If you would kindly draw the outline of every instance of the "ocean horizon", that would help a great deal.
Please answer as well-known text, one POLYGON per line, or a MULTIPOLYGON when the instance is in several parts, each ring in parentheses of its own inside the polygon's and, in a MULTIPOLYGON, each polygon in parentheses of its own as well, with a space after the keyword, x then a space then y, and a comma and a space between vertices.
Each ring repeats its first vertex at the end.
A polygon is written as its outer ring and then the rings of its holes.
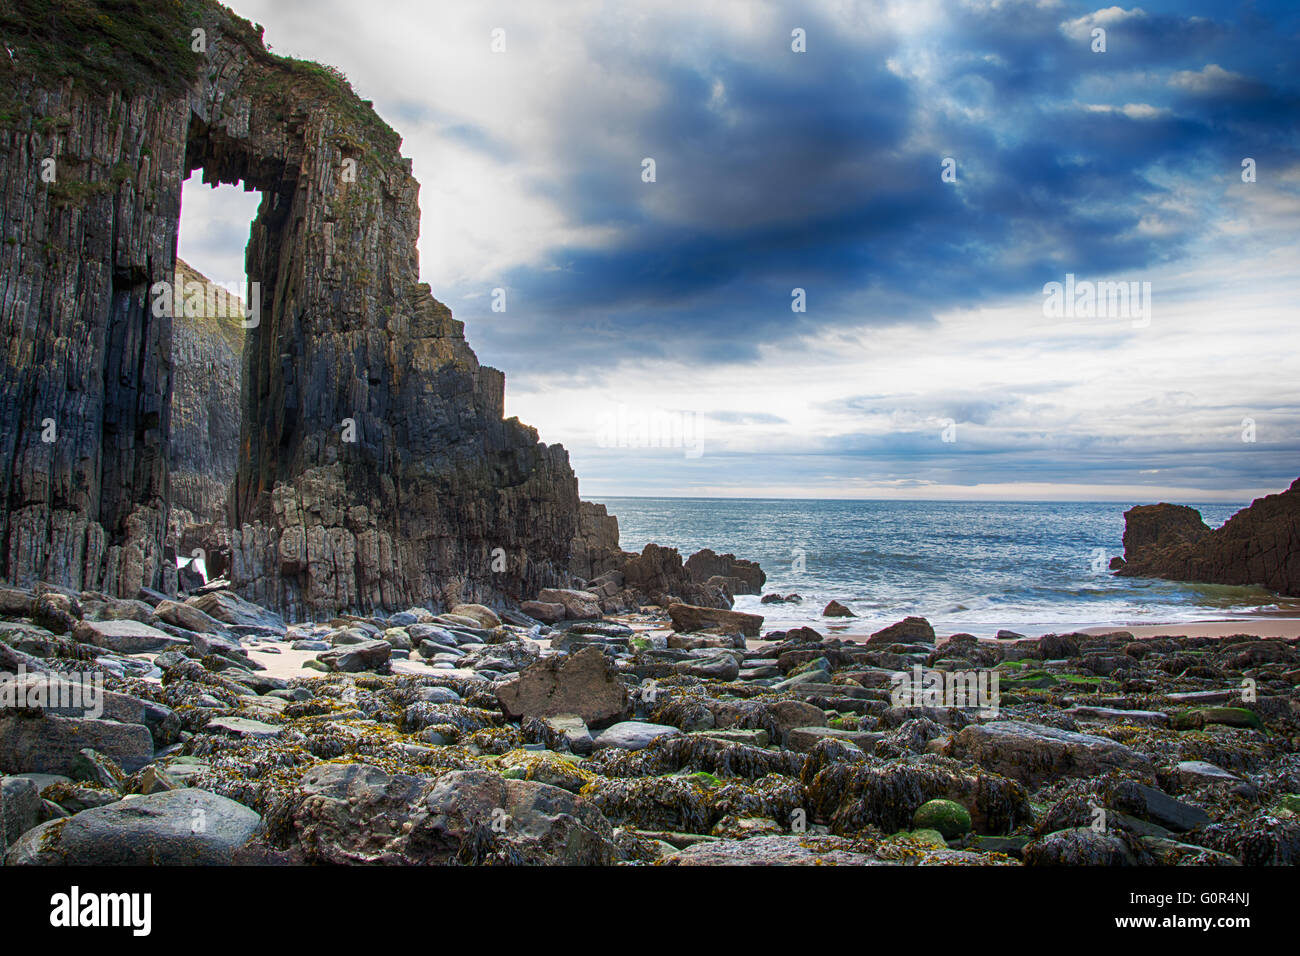
MULTIPOLYGON (((1123 555, 1124 511, 1132 505, 1105 501, 965 501, 954 499, 806 499, 602 496, 595 499, 619 519, 621 548, 638 552, 649 542, 679 549, 684 558, 704 547, 759 562, 768 578, 763 593, 800 594, 802 603, 762 604, 758 595, 737 595, 735 609, 764 614, 766 630, 809 624, 825 631, 830 625, 856 634, 877 629, 909 615, 926 616, 941 633, 965 632, 992 638, 1000 628, 1036 633, 1090 626, 1129 626, 1300 614, 1300 603, 1261 588, 1116 577, 1108 568, 1110 558, 1123 555), (820 612, 831 599, 849 606, 857 619, 823 618, 820 612)), ((1213 528, 1250 503, 1189 502, 1213 528)))

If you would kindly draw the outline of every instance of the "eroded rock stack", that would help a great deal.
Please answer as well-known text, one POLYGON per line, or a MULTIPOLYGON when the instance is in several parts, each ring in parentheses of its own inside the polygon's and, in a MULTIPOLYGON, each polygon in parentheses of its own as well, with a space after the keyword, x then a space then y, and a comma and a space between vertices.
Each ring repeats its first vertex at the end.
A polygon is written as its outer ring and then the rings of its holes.
POLYGON ((1125 513, 1124 564, 1117 572, 1120 576, 1149 577, 1232 585, 1259 585, 1285 595, 1300 596, 1300 478, 1287 491, 1255 500, 1251 505, 1232 516, 1220 529, 1209 529, 1195 509, 1167 504, 1134 507, 1125 513))

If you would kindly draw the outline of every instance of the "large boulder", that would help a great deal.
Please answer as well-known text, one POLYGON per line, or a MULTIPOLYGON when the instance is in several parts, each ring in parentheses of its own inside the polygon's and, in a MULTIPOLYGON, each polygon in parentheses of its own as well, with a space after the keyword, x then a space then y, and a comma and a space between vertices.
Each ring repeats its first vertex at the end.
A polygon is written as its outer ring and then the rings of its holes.
POLYGON ((55 716, 38 712, 23 711, 18 713, 0 716, 0 772, 15 773, 32 772, 71 775, 83 749, 89 748, 113 759, 127 772, 135 772, 154 759, 154 742, 149 728, 141 724, 123 723, 114 720, 55 716))
POLYGON ((1106 738, 1018 721, 995 721, 965 727, 953 736, 949 749, 949 756, 973 761, 983 767, 1033 787, 1061 777, 1095 777, 1112 770, 1125 770, 1151 775, 1154 769, 1149 759, 1138 751, 1106 738))
POLYGON ((76 626, 72 636, 79 642, 94 645, 116 653, 131 654, 161 652, 173 647, 186 646, 188 642, 151 626, 132 620, 83 621, 76 626))
POLYGON ((47 672, 22 673, 12 678, 0 676, 0 712, 21 708, 58 717, 104 719, 120 723, 145 725, 153 736, 156 746, 163 747, 175 742, 181 730, 179 718, 169 707, 147 699, 104 689, 101 684, 83 680, 75 680, 67 675, 47 672))
POLYGON ((450 613, 459 616, 469 618, 477 622, 480 627, 487 628, 492 628, 500 626, 502 622, 496 612, 482 604, 468 603, 462 603, 454 606, 450 613))
POLYGON ((539 592, 537 602, 541 604, 561 604, 565 611, 565 620, 595 620, 601 618, 602 612, 598 597, 591 592, 573 589, 547 588, 539 592))
POLYGON ((316 659, 330 670, 340 672, 384 671, 388 668, 393 646, 386 640, 364 640, 358 643, 341 645, 318 655, 316 659))
POLYGON ((566 619, 567 610, 564 604, 557 602, 553 603, 538 601, 525 601, 520 604, 520 612, 544 624, 550 625, 558 623, 566 619))
POLYGON ((286 632, 285 622, 279 614, 244 599, 229 589, 218 589, 188 599, 184 603, 225 624, 259 628, 282 635, 286 632))
POLYGON ((706 585, 713 576, 729 579, 732 594, 760 594, 767 577, 756 562, 738 558, 730 553, 719 555, 706 547, 692 555, 684 562, 684 569, 692 582, 706 585))
POLYGON ((258 832, 262 820, 256 812, 234 801, 199 789, 186 788, 130 798, 81 812, 70 818, 53 820, 27 832, 6 854, 5 865, 98 865, 102 866, 227 865, 234 862, 236 853, 258 832))
POLYGON ((295 835, 307 862, 346 864, 428 865, 484 862, 569 865, 611 864, 622 858, 608 821, 588 801, 558 787, 526 780, 509 779, 485 770, 453 771, 438 778, 388 773, 369 765, 327 763, 310 768, 301 779, 290 818, 295 835))
POLYGON ((588 646, 571 655, 556 654, 538 659, 509 681, 496 686, 496 695, 504 713, 513 721, 528 717, 552 717, 563 714, 577 715, 589 726, 600 727, 621 719, 628 711, 628 691, 609 659, 598 647, 588 646))
POLYGON ((866 642, 868 646, 884 646, 894 644, 934 644, 936 637, 934 629, 924 617, 910 616, 901 621, 888 626, 872 634, 866 642))
POLYGON ((709 630, 718 633, 741 634, 747 637, 759 637, 764 616, 722 609, 705 607, 681 603, 673 603, 667 608, 675 630, 686 633, 709 630))
POLYGON ((157 620, 190 631, 200 633, 212 633, 224 630, 222 623, 194 606, 166 599, 156 606, 153 613, 157 620))

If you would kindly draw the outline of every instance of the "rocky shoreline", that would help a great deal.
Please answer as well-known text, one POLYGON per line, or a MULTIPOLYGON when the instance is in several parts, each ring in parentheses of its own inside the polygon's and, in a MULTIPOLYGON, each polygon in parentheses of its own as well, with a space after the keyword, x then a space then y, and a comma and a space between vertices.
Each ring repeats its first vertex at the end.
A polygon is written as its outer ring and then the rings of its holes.
POLYGON ((568 590, 548 595, 586 619, 543 624, 518 611, 463 604, 443 614, 417 608, 382 617, 345 616, 316 624, 293 624, 217 585, 177 602, 143 590, 139 601, 48 588, 0 590, 0 813, 6 865, 109 864, 858 864, 863 865, 1288 864, 1300 861, 1300 654, 1295 640, 1072 634, 984 642, 964 634, 939 638, 924 619, 910 618, 869 636, 830 639, 811 628, 761 633, 761 616, 676 603, 611 617, 590 613, 593 593, 568 590), (309 674, 279 678, 257 661, 295 650, 312 652, 309 674))

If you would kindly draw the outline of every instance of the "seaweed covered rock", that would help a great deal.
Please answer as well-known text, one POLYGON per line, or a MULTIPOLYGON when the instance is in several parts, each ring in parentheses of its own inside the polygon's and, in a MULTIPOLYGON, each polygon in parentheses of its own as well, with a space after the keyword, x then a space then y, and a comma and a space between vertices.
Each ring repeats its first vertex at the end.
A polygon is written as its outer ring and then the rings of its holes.
POLYGON ((964 727, 952 737, 948 752, 950 756, 974 762, 987 769, 1034 787, 1057 777, 1088 777, 1102 774, 1109 770, 1125 770, 1151 776, 1155 770, 1149 758, 1129 747, 1107 738, 1018 721, 996 721, 964 727))
POLYGON ((910 827, 917 809, 930 801, 940 799, 953 801, 968 809, 974 830, 983 834, 1006 834, 1033 818, 1026 789, 1017 782, 992 773, 971 773, 942 758, 926 756, 895 761, 868 760, 862 762, 834 761, 821 768, 806 786, 811 816, 826 821, 834 833, 851 835, 871 825, 890 833, 910 827))
POLYGON ((1154 862, 1149 851, 1135 838, 1123 831, 1101 831, 1086 827, 1077 827, 1054 832, 1028 844, 1023 851, 1024 863, 1031 866, 1125 866, 1148 865, 1154 862))
POLYGON ((363 764, 323 764, 309 770, 302 778, 287 818, 307 862, 413 865, 492 862, 537 865, 607 865, 624 858, 608 821, 584 799, 561 788, 528 780, 512 779, 484 770, 451 771, 436 779, 403 774, 393 775, 363 764))
POLYGON ((972 825, 970 814, 965 807, 954 801, 943 799, 935 799, 922 804, 913 815, 912 824, 915 829, 931 829, 940 833, 945 840, 952 840, 968 832, 972 825))

